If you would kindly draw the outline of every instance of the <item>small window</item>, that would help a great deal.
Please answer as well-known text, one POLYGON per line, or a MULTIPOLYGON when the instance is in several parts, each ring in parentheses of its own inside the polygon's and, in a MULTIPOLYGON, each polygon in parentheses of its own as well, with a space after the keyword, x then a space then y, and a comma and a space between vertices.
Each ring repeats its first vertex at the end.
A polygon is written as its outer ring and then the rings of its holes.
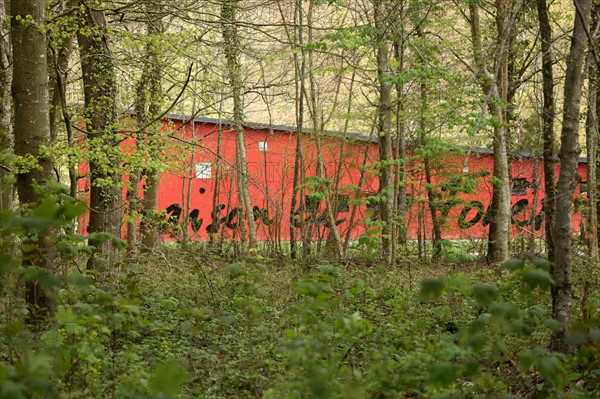
POLYGON ((258 143, 258 150, 261 151, 266 152, 268 147, 266 141, 261 141, 259 142, 258 143))
POLYGON ((196 166, 196 178, 201 179, 208 179, 212 178, 212 174, 211 163, 197 163, 196 166))

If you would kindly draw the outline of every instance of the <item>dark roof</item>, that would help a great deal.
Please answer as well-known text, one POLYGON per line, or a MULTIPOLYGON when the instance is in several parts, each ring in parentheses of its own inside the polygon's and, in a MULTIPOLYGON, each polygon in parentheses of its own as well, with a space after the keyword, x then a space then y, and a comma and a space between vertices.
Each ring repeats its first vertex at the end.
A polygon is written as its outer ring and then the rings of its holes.
MULTIPOLYGON (((375 135, 370 137, 363 134, 352 132, 344 132, 329 130, 324 130, 323 134, 334 137, 347 138, 347 140, 377 143, 379 142, 379 137, 375 135)), ((244 126, 257 130, 266 130, 288 132, 293 133, 297 132, 297 127, 290 125, 277 125, 264 123, 250 122, 244 122, 244 126)), ((231 120, 227 119, 204 117, 193 117, 194 122, 219 125, 219 124, 232 126, 235 123, 231 120)), ((163 117, 173 120, 177 120, 191 122, 191 117, 177 114, 167 114, 163 117)), ((536 153, 523 151, 510 154, 515 157, 523 157, 530 158, 541 157, 541 155, 536 153)), ((480 147, 471 147, 470 151, 477 154, 493 154, 493 150, 488 148, 480 147)), ((587 163, 587 157, 578 157, 578 163, 587 163)), ((303 128, 303 133, 312 133, 312 129, 303 128)), ((470 149, 467 147, 461 146, 465 151, 470 149)))
MULTIPOLYGON (((257 130, 268 130, 288 132, 293 133, 297 132, 297 127, 290 125, 277 125, 264 123, 250 122, 244 122, 244 126, 250 128, 257 130)), ((326 130, 322 133, 328 136, 341 137, 345 137, 350 140, 356 141, 371 142, 375 143, 379 141, 377 136, 371 137, 358 133, 350 132, 343 133, 338 131, 326 130)), ((204 117, 193 117, 194 122, 200 123, 228 125, 232 126, 234 121, 227 119, 204 117)), ((168 114, 163 117, 171 119, 191 122, 191 117, 183 115, 173 114, 168 114)), ((312 129, 304 128, 303 133, 312 133, 312 129)))

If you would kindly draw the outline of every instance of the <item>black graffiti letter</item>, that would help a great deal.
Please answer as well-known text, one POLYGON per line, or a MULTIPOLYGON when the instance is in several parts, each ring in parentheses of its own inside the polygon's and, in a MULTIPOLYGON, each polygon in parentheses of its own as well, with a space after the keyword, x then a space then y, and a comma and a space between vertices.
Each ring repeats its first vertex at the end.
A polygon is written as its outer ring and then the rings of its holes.
POLYGON ((166 209, 168 217, 168 222, 174 225, 177 225, 180 219, 180 217, 182 210, 179 204, 171 204, 166 209))
POLYGON ((199 209, 195 209, 189 214, 191 226, 193 231, 197 233, 200 229, 203 223, 203 219, 202 218, 198 219, 199 213, 199 209))
POLYGON ((479 201, 472 201, 466 205, 459 216, 458 220, 458 224, 459 228, 464 229, 470 228, 474 225, 481 220, 484 212, 484 205, 479 201), (467 221, 465 220, 470 211, 474 209, 478 210, 476 214, 471 220, 467 221))

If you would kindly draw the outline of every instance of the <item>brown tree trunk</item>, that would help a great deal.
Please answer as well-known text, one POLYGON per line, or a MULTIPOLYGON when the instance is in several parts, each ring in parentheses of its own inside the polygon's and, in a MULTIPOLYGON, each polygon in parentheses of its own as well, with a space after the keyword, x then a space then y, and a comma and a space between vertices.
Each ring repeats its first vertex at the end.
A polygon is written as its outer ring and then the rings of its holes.
MULTIPOLYGON (((145 98, 144 112, 148 107, 144 126, 159 115, 162 95, 162 81, 161 77, 163 66, 161 58, 161 48, 157 45, 158 37, 164 33, 164 27, 162 19, 163 10, 160 3, 147 3, 146 7, 147 15, 146 28, 152 42, 146 46, 147 60, 146 68, 147 86, 145 98)), ((158 210, 158 191, 160 179, 160 171, 152 164, 146 171, 146 178, 142 203, 144 223, 140 227, 140 232, 143 249, 152 250, 156 247, 159 238, 158 227, 160 220, 160 214, 158 210)), ((150 159, 162 159, 161 130, 160 121, 148 127, 148 134, 145 140, 150 159)))
POLYGON ((256 224, 253 215, 253 209, 248 187, 248 171, 246 155, 246 147, 243 123, 243 108, 240 51, 240 39, 237 27, 237 10, 240 0, 223 0, 221 10, 221 23, 224 42, 225 57, 227 62, 227 73, 232 90, 233 102, 233 113, 234 127, 236 134, 236 154, 239 202, 238 219, 241 228, 247 220, 248 228, 248 245, 250 251, 256 250, 257 234, 256 224))
MULTIPOLYGON (((589 84, 588 109, 586 128, 587 170, 587 184, 588 206, 587 224, 588 226, 588 242, 591 260, 595 261, 599 261, 598 234, 598 183, 596 166, 598 157, 597 155, 598 139, 600 135, 600 131, 597 118, 599 114, 598 107, 600 103, 600 66, 593 62, 590 67, 588 80, 589 84)), ((590 30, 597 26, 600 18, 600 2, 595 2, 593 7, 590 30)), ((600 43, 600 39, 596 36, 593 44, 597 50, 600 43)))
POLYGON ((374 14, 377 47, 376 51, 377 65, 377 74, 379 86, 379 104, 378 108, 379 120, 379 153, 380 157, 379 174, 379 195, 384 199, 381 203, 381 218, 383 223, 382 232, 382 242, 383 256, 386 263, 390 264, 393 257, 393 243, 394 237, 393 214, 394 191, 392 161, 393 160, 391 122, 392 108, 392 93, 390 81, 391 74, 388 62, 388 37, 389 27, 386 22, 388 17, 387 4, 385 0, 376 0, 374 4, 374 14))
MULTIPOLYGON (((14 135, 16 156, 33 156, 39 165, 17 174, 17 185, 20 205, 25 207, 35 203, 39 199, 33 183, 43 185, 49 180, 51 173, 51 163, 49 159, 39 155, 40 147, 50 145, 50 126, 48 108, 49 100, 46 37, 41 25, 45 23, 45 12, 46 4, 44 0, 26 0, 12 2, 11 9, 12 25, 13 75, 12 88, 15 120, 14 135)), ((31 280, 26 283, 26 300, 32 317, 42 316, 54 310, 54 302, 52 293, 42 288, 38 281, 31 280)), ((52 270, 53 266, 48 257, 50 247, 45 238, 46 233, 42 233, 34 240, 27 240, 23 255, 23 266, 35 266, 52 270)))
MULTIPOLYGON (((0 151, 9 153, 13 152, 14 142, 13 144, 11 95, 12 75, 11 63, 12 65, 10 45, 9 30, 6 18, 7 14, 4 0, 0 0, 0 151)), ((12 177, 6 165, 0 165, 0 210, 11 209, 13 202, 13 196, 14 186, 12 182, 12 177)))
MULTIPOLYGON (((107 27, 104 11, 94 10, 88 7, 89 1, 79 0, 79 28, 77 36, 81 61, 88 140, 90 151, 89 167, 90 171, 90 213, 88 233, 106 232, 120 238, 122 214, 121 208, 122 202, 120 152, 118 132, 115 127, 116 119, 116 111, 115 107, 116 89, 114 65, 108 42, 107 27)), ((88 241, 94 250, 86 265, 90 269, 96 269, 100 266, 102 257, 115 258, 118 254, 110 241, 100 242, 94 238, 88 241)))
POLYGON ((506 0, 497 0, 497 36, 499 47, 498 62, 499 66, 498 73, 494 76, 488 72, 483 55, 483 51, 479 13, 479 7, 475 4, 469 5, 470 13, 471 35, 473 43, 474 58, 477 77, 484 93, 487 97, 489 112, 497 121, 494 127, 493 141, 494 159, 494 175, 496 182, 493 186, 493 192, 489 217, 490 225, 488 245, 488 260, 492 262, 500 262, 509 258, 509 243, 511 216, 510 207, 510 184, 507 149, 507 141, 506 110, 502 105, 502 98, 506 99, 507 89, 507 61, 506 42, 510 33, 508 29, 507 16, 509 8, 506 0))
MULTIPOLYGON (((406 149, 405 126, 402 114, 404 107, 404 84, 399 81, 395 84, 396 96, 396 137, 394 158, 398 161, 395 171, 394 180, 394 187, 399 188, 394 191, 395 197, 394 206, 396 210, 396 217, 398 225, 397 230, 398 237, 397 241, 400 246, 406 244, 407 236, 407 226, 406 222, 407 204, 406 163, 406 149)), ((396 32, 396 38, 394 42, 394 54, 395 60, 398 66, 396 72, 399 75, 404 72, 405 40, 405 35, 403 22, 404 18, 404 1, 398 9, 399 14, 397 18, 401 25, 397 27, 399 32, 396 32)))
MULTIPOLYGON (((296 0, 295 5, 295 19, 297 42, 301 52, 301 59, 298 63, 298 56, 296 52, 294 53, 295 67, 295 72, 297 77, 296 84, 296 124, 297 128, 294 160, 293 187, 291 201, 289 223, 290 221, 290 258, 297 259, 298 255, 296 236, 296 216, 295 212, 299 202, 303 200, 302 192, 298 187, 303 178, 303 162, 302 145, 304 114, 304 95, 305 89, 304 85, 305 79, 305 64, 303 36, 303 12, 301 0, 296 0)), ((303 239, 303 243, 310 245, 310 241, 303 239)), ((301 234, 304 230, 304 226, 300 226, 301 234)))
POLYGON ((555 250, 555 263, 551 270, 555 283, 552 289, 552 317, 560 323, 560 328, 552 333, 550 348, 556 351, 567 352, 569 348, 566 340, 571 321, 572 310, 571 273, 572 265, 571 250, 572 232, 571 225, 573 194, 578 181, 578 157, 580 153, 579 140, 579 127, 580 105, 583 77, 582 69, 587 39, 586 32, 590 15, 591 0, 575 0, 575 6, 579 9, 576 13, 570 49, 568 56, 564 90, 563 118, 561 136, 560 161, 560 172, 557 186, 556 215, 554 228, 555 250))
POLYGON ((596 108, 597 104, 598 87, 598 77, 597 68, 593 67, 590 69, 589 84, 588 106, 586 122, 586 137, 587 159, 588 163, 587 172, 587 188, 588 204, 587 227, 587 236, 590 259, 594 261, 598 261, 598 227, 597 204, 597 179, 595 166, 597 155, 597 145, 598 127, 596 118, 597 112, 596 108))
POLYGON ((554 143, 555 139, 554 128, 555 111, 553 90, 554 84, 553 72, 552 67, 553 63, 553 59, 551 46, 552 42, 552 34, 550 22, 548 16, 548 9, 546 0, 537 0, 537 8, 540 30, 542 57, 542 74, 543 108, 542 112, 543 128, 544 189, 545 193, 543 206, 544 210, 546 227, 545 232, 546 244, 548 259, 550 262, 554 262, 554 244, 553 229, 555 209, 555 158, 554 143))

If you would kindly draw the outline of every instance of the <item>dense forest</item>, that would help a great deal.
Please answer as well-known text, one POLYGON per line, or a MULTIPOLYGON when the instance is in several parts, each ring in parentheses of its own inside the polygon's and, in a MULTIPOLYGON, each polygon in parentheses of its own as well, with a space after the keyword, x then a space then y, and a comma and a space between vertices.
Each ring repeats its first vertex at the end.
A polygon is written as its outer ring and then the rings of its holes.
POLYGON ((600 1, 582 0, 141 0, 0 0, 0 399, 37 398, 600 398, 600 256, 598 250, 600 103, 600 1), (203 199, 192 204, 192 190, 203 199), (166 195, 178 201, 166 207, 166 195))

